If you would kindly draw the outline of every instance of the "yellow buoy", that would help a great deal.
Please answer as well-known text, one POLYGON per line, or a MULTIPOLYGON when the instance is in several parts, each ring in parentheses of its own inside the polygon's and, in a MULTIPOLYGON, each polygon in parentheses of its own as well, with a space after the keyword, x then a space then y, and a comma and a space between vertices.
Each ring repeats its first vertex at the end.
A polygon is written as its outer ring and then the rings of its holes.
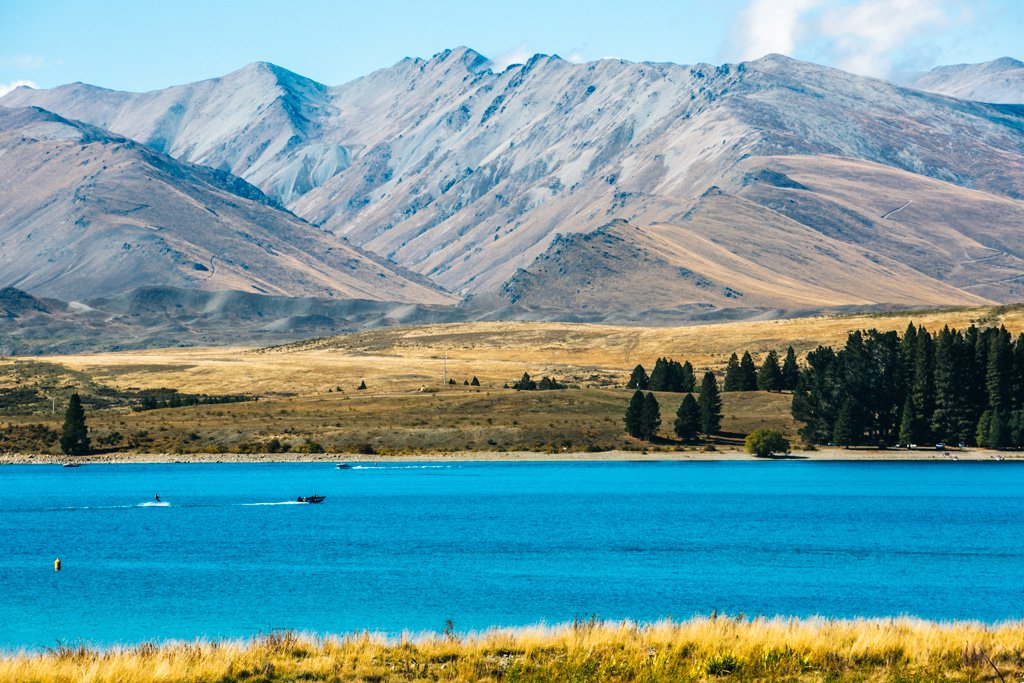
POLYGON ((58 557, 54 562, 54 571, 58 573, 61 569, 61 561, 58 557))

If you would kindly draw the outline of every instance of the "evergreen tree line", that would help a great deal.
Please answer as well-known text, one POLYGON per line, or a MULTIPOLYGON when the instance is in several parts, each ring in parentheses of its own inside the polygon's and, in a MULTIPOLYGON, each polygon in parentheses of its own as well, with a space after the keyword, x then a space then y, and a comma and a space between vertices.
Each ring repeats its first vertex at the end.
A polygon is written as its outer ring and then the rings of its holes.
MULTIPOLYGON (((698 398, 694 398, 692 390, 685 395, 676 412, 673 428, 675 435, 684 442, 694 442, 701 433, 709 436, 720 431, 722 415, 722 404, 716 379, 713 373, 708 370, 703 377, 698 398)), ((637 388, 632 397, 625 413, 626 430, 631 436, 649 441, 655 439, 661 425, 661 416, 659 403, 653 393, 644 394, 643 390, 637 388)))
POLYGON ((776 350, 769 351, 759 368, 755 363, 749 351, 744 351, 741 359, 735 352, 731 355, 727 365, 723 386, 723 391, 771 391, 796 390, 799 379, 799 367, 794 350, 791 346, 787 349, 785 360, 780 363, 776 350))
POLYGON ((140 412, 165 408, 173 408, 200 405, 219 404, 254 401, 255 397, 243 395, 221 395, 187 394, 178 393, 176 389, 154 389, 137 392, 139 403, 133 407, 133 411, 140 412))
POLYGON ((512 389, 529 391, 540 390, 551 390, 566 389, 567 385, 547 376, 543 376, 539 382, 532 379, 529 374, 524 372, 524 374, 520 380, 511 385, 512 389))
POLYGON ((688 361, 682 364, 677 361, 667 358, 658 358, 649 376, 643 366, 638 364, 633 370, 626 387, 632 389, 667 392, 688 393, 696 390, 696 378, 692 364, 688 361))
POLYGON ((901 337, 897 332, 859 331, 850 334, 842 350, 821 346, 808 354, 794 394, 792 414, 805 425, 799 432, 806 443, 832 443, 840 446, 950 443, 999 448, 1024 448, 1024 333, 1014 341, 1005 327, 979 328, 973 325, 963 331, 946 327, 934 334, 911 323, 901 337))

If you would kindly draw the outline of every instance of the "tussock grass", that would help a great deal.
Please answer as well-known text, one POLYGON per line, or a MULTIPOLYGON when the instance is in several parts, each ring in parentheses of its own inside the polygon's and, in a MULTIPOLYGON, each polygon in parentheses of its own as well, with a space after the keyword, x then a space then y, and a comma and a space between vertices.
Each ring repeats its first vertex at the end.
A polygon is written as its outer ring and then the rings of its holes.
POLYGON ((1024 621, 990 626, 974 623, 937 623, 911 619, 857 620, 716 618, 712 616, 681 622, 668 621, 652 624, 585 622, 559 626, 500 630, 462 636, 450 633, 392 639, 365 633, 339 638, 320 638, 284 633, 246 641, 177 643, 96 650, 83 647, 63 648, 39 653, 21 652, 0 658, 0 683, 31 681, 42 683, 87 682, 91 683, 196 681, 211 683, 289 681, 628 681, 666 682, 719 680, 856 681, 1017 681, 1024 672, 1024 621))

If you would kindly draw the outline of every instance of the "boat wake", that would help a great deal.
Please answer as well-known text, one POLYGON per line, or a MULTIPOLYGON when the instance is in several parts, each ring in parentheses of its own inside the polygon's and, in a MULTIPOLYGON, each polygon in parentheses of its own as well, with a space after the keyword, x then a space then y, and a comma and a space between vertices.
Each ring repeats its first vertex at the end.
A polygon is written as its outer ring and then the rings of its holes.
POLYGON ((349 468, 355 470, 404 470, 427 469, 450 469, 460 467, 460 465, 356 465, 349 468))
POLYGON ((238 505, 245 506, 266 506, 289 505, 303 505, 307 503, 297 501, 292 501, 270 502, 242 503, 238 505))
POLYGON ((136 506, 139 507, 170 507, 170 503, 164 501, 158 502, 151 501, 149 502, 142 503, 136 506))

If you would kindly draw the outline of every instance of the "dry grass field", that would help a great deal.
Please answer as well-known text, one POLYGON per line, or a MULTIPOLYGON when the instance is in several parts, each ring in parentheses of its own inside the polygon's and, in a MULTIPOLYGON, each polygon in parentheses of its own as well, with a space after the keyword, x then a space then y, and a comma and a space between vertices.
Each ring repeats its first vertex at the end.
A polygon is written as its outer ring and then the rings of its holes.
MULTIPOLYGON (((0 389, 34 386, 63 403, 70 392, 110 388, 124 391, 168 387, 199 394, 246 394, 260 397, 256 402, 196 406, 136 412, 120 406, 89 412, 95 446, 142 452, 266 451, 284 443, 290 450, 348 452, 372 450, 381 453, 514 450, 571 451, 645 447, 623 434, 622 417, 630 392, 624 388, 630 369, 639 362, 649 369, 660 355, 691 361, 696 369, 722 370, 730 353, 749 349, 758 358, 772 348, 781 351, 792 344, 800 355, 820 344, 841 345, 850 330, 872 328, 902 330, 911 320, 929 327, 1004 324, 1014 333, 1024 330, 1024 307, 1006 307, 715 324, 672 328, 650 328, 557 323, 495 322, 389 328, 262 349, 222 348, 164 350, 0 360, 0 389), (573 387, 565 391, 517 392, 503 387, 523 374, 550 375, 573 387), (441 384, 443 371, 458 384, 441 384), (463 385, 476 376, 481 387, 463 385), (367 390, 356 389, 365 380, 367 390)), ((789 414, 789 395, 754 392, 725 395, 722 446, 734 445, 751 429, 771 425, 794 437, 797 426, 789 414)), ((30 430, 58 429, 60 419, 44 406, 32 411, 0 414, 0 451, 45 449, 30 430)), ((678 448, 669 437, 680 395, 661 394, 663 448, 678 448)))
POLYGON ((451 633, 389 639, 369 634, 324 639, 280 633, 248 642, 150 644, 102 651, 68 646, 47 652, 0 655, 0 683, 115 683, 169 683, 173 681, 208 683, 299 681, 362 681, 380 683, 395 681, 646 681, 650 683, 701 681, 847 681, 954 682, 1018 681, 1024 672, 1024 623, 987 626, 975 623, 939 624, 908 619, 839 621, 835 620, 742 619, 706 617, 688 621, 650 624, 586 622, 562 626, 501 630, 465 635, 451 633))

